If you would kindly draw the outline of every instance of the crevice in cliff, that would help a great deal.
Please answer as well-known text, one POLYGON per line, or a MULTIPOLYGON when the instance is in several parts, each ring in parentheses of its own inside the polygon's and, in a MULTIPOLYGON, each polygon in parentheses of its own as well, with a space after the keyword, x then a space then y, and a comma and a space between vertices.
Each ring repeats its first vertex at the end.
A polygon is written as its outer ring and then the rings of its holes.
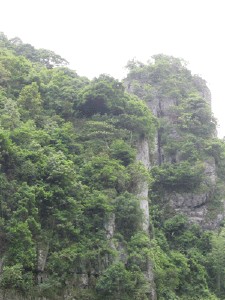
POLYGON ((158 165, 161 165, 163 163, 164 157, 162 154, 161 138, 162 130, 161 128, 160 128, 157 133, 157 145, 158 161, 158 165))
POLYGON ((192 207, 194 209, 196 209, 204 207, 206 204, 206 202, 204 202, 200 204, 192 207))

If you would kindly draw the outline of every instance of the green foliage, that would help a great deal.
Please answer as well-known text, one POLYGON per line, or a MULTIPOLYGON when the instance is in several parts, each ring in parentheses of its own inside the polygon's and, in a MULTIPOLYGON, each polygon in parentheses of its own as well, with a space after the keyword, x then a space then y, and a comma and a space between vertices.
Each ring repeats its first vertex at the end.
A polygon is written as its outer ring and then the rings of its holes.
POLYGON ((84 78, 79 77, 75 72, 70 70, 66 68, 56 68, 50 71, 43 70, 40 75, 40 91, 42 96, 44 108, 53 114, 55 113, 59 115, 68 120, 72 120, 74 116, 75 112, 75 107, 78 101, 78 95, 79 91, 84 85, 88 85, 88 80, 84 78))
POLYGON ((155 132, 155 128, 157 123, 155 118, 152 115, 146 105, 137 98, 133 97, 130 97, 130 101, 127 104, 126 110, 126 114, 122 114, 118 116, 118 125, 127 129, 131 131, 137 132, 139 135, 144 136, 151 138, 154 136, 155 132))
POLYGON ((140 208, 139 200, 133 195, 129 193, 126 192, 120 196, 115 199, 115 209, 116 221, 115 219, 116 229, 127 239, 128 239, 133 235, 137 232, 135 231, 141 230, 142 218, 142 211, 140 208))
POLYGON ((31 67, 32 69, 32 64, 22 56, 15 56, 11 51, 3 49, 0 49, 0 66, 2 66, 2 69, 3 77, 1 86, 6 90, 8 96, 13 99, 17 98, 21 90, 25 85, 29 83, 30 77, 29 78, 31 67), (3 71, 6 70, 8 71, 3 71))
POLYGON ((102 299, 103 296, 104 298, 105 299, 119 299, 123 300, 130 299, 132 287, 132 282, 130 274, 125 268, 123 264, 121 263, 118 263, 114 264, 106 270, 102 277, 100 277, 97 283, 96 288, 102 299))
POLYGON ((123 113, 126 99, 124 93, 124 89, 121 83, 111 77, 105 75, 101 75, 98 79, 94 79, 92 84, 84 88, 84 90, 80 92, 80 97, 79 95, 80 100, 77 107, 80 112, 84 115, 89 117, 97 113, 102 114, 111 113, 117 115, 123 113))
POLYGON ((217 166, 217 171, 218 177, 224 181, 225 175, 225 171, 224 173, 225 168, 224 164, 225 160, 225 145, 224 140, 214 139, 216 138, 209 140, 206 141, 205 146, 205 150, 206 154, 211 156, 214 158, 216 166, 217 166))
POLYGON ((15 128, 20 125, 20 115, 17 103, 11 99, 9 99, 4 96, 3 95, 2 99, 0 95, 0 105, 1 119, 1 123, 0 123, 2 128, 11 130, 15 128))
POLYGON ((107 114, 111 116, 116 116, 115 122, 117 126, 136 132, 141 135, 153 136, 155 132, 154 129, 155 129, 156 121, 147 107, 144 102, 137 98, 133 96, 130 96, 124 92, 124 88, 119 82, 112 78, 104 75, 102 75, 92 83, 86 87, 80 93, 77 108, 82 116, 90 117, 98 114, 102 115, 107 114))
POLYGON ((12 221, 9 225, 7 229, 7 238, 10 240, 8 250, 7 257, 8 263, 9 265, 20 264, 22 265, 24 269, 30 270, 34 270, 36 256, 36 252, 34 243, 32 239, 32 235, 31 231, 29 227, 28 221, 22 222, 22 221, 15 224, 12 221))
POLYGON ((174 190, 188 192, 186 191, 191 191, 198 188, 202 182, 203 176, 203 166, 200 162, 193 165, 186 161, 181 161, 183 162, 172 164, 164 164, 161 166, 152 168, 151 172, 154 179, 154 183, 153 184, 154 188, 161 188, 172 191, 174 190))
POLYGON ((225 263, 224 249, 225 245, 224 231, 224 227, 221 232, 218 234, 213 234, 212 239, 212 247, 211 251, 207 253, 208 267, 208 272, 210 279, 210 286, 215 289, 216 295, 220 298, 224 297, 225 293, 225 287, 224 283, 225 269, 224 267, 225 263))
POLYGON ((211 233, 203 232, 198 226, 189 224, 187 218, 181 215, 177 215, 172 218, 165 221, 163 231, 159 232, 157 230, 156 240, 153 240, 150 255, 154 265, 156 280, 157 291, 160 299, 217 299, 209 290, 211 279, 209 279, 211 272, 209 268, 210 263, 207 257, 207 253, 211 253, 212 249, 212 244, 211 233))
POLYGON ((97 189, 101 188, 105 189, 110 188, 115 188, 120 191, 126 183, 127 177, 125 172, 125 168, 115 160, 110 159, 106 156, 99 156, 94 158, 89 162, 87 162, 84 166, 81 171, 84 179, 83 183, 92 188, 97 188, 97 189))
POLYGON ((211 137, 215 133, 216 127, 215 120, 212 116, 210 105, 201 97, 197 94, 190 94, 187 99, 185 99, 177 109, 177 114, 178 112, 177 119, 178 127, 185 131, 190 132, 197 136, 204 137, 211 137))
POLYGON ((37 83, 35 82, 34 82, 30 85, 26 85, 21 91, 18 99, 18 103, 20 110, 21 115, 23 120, 26 120, 30 118, 34 120, 35 120, 38 115, 40 114, 42 106, 42 102, 37 83))
POLYGON ((128 184, 128 190, 133 193, 137 194, 141 192, 140 189, 140 187, 144 181, 150 184, 152 181, 151 173, 150 175, 148 171, 145 167, 141 162, 136 162, 131 164, 126 168, 130 177, 130 180, 128 184))
POLYGON ((19 292, 28 293, 26 292, 31 292, 33 285, 34 287, 34 282, 33 273, 29 272, 24 273, 23 270, 22 265, 18 264, 16 264, 12 266, 8 266, 4 267, 3 272, 0 277, 0 287, 4 290, 9 290, 14 289, 18 291, 19 292))
MULTIPOLYGON (((151 246, 152 246, 149 254, 154 266, 155 280, 158 294, 160 299, 176 299, 176 295, 174 291, 178 288, 179 284, 179 270, 176 265, 172 262, 171 258, 164 252, 161 249, 157 244, 157 242, 153 240, 151 246)), ((185 268, 183 271, 186 272, 185 268)))
POLYGON ((168 96, 174 98, 174 100, 179 101, 182 97, 186 96, 188 92, 193 85, 193 80, 190 71, 186 69, 186 65, 185 62, 177 58, 160 54, 152 57, 152 61, 150 59, 146 65, 138 61, 132 61, 128 63, 127 67, 129 71, 127 78, 128 83, 132 86, 132 92, 136 95, 142 99, 146 101, 154 101, 155 95, 159 96, 162 100, 164 102, 168 96), (133 81, 135 84, 133 87, 133 81))
POLYGON ((134 149, 122 140, 115 140, 111 145, 110 149, 111 155, 114 158, 118 160, 122 161, 123 165, 126 166, 133 162, 135 158, 135 154, 136 154, 134 149))
POLYGON ((114 299, 129 300, 127 299, 145 300, 147 299, 146 292, 146 282, 144 278, 142 273, 138 271, 129 271, 125 269, 124 265, 120 262, 115 263, 108 268, 97 281, 96 288, 98 296, 98 299, 114 299))

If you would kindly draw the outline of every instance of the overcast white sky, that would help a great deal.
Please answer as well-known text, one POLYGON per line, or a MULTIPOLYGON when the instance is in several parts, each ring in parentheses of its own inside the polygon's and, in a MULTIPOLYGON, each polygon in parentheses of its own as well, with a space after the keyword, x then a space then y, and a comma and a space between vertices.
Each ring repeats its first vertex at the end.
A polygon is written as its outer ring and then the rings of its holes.
POLYGON ((220 124, 218 131, 220 137, 225 136, 225 120, 224 116, 225 104, 224 74, 225 70, 225 45, 224 41, 225 19, 225 0, 219 0, 0 0, 0 30, 10 38, 17 36, 25 42, 33 45, 38 48, 45 48, 53 51, 70 61, 70 67, 76 70, 79 75, 84 75, 91 78, 104 72, 120 79, 125 75, 124 67, 129 59, 135 58, 145 62, 154 54, 162 53, 182 58, 189 62, 188 66, 192 72, 201 76, 207 81, 212 94, 212 105, 213 111, 220 124))

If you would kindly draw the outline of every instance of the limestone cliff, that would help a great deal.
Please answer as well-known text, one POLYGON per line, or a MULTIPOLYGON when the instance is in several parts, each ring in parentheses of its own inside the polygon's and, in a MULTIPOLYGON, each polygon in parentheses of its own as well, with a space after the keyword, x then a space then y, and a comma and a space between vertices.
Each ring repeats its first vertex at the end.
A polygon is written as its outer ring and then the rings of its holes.
POLYGON ((199 223, 204 228, 212 229, 218 226, 223 218, 223 205, 217 210, 217 214, 212 217, 209 211, 218 180, 217 171, 217 166, 213 156, 205 153, 205 140, 215 139, 216 133, 214 121, 211 110, 211 97, 210 92, 204 80, 197 76, 193 76, 182 62, 174 58, 162 55, 154 56, 154 62, 150 62, 146 65, 138 62, 134 62, 129 66, 130 72, 124 82, 128 92, 136 95, 144 100, 147 104, 149 108, 158 119, 159 123, 156 140, 155 152, 153 156, 152 164, 164 167, 168 164, 176 167, 182 162, 187 161, 193 166, 197 163, 201 162, 203 166, 202 173, 202 181, 198 188, 191 191, 183 190, 179 188, 166 188, 160 196, 161 200, 167 208, 175 213, 182 213, 188 216, 191 221, 199 223))

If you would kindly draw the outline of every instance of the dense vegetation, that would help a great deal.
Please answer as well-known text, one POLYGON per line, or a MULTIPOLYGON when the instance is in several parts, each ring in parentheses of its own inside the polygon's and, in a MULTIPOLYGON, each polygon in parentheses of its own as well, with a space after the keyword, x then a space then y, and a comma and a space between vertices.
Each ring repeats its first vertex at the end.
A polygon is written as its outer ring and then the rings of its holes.
POLYGON ((225 153, 224 143, 215 137, 215 125, 209 105, 203 98, 204 82, 191 74, 180 60, 164 56, 155 56, 155 62, 147 65, 130 61, 127 81, 133 88, 132 93, 126 93, 123 83, 105 74, 91 81, 66 67, 67 61, 51 51, 35 48, 17 38, 10 40, 2 33, 0 39, 0 261, 0 287, 3 292, 12 291, 25 297, 46 297, 50 299, 61 299, 65 291, 75 299, 132 299, 141 300, 148 299, 149 287, 145 274, 147 262, 151 261, 154 269, 156 289, 159 299, 225 299, 225 255, 223 250, 225 245, 225 233, 222 225, 216 232, 203 230, 199 225, 191 224, 186 216, 168 211, 165 196, 168 191, 211 190, 210 185, 204 175, 204 161, 212 156, 216 163, 218 178, 216 187, 210 201, 212 215, 216 214, 223 192, 225 153), (141 139, 148 139, 153 157, 156 132, 163 150, 150 173, 136 160, 137 146, 141 139), (143 214, 137 194, 139 184, 144 181, 150 184, 151 209, 150 214, 152 220, 150 236, 142 229, 143 214), (151 98, 153 102, 156 93, 163 103, 171 96, 177 104, 170 112, 175 123, 169 124, 170 118, 161 112, 153 116, 146 103, 151 98), (179 141, 170 138, 175 129, 179 136, 179 141), (115 225, 112 235, 110 228, 112 221, 115 225))

